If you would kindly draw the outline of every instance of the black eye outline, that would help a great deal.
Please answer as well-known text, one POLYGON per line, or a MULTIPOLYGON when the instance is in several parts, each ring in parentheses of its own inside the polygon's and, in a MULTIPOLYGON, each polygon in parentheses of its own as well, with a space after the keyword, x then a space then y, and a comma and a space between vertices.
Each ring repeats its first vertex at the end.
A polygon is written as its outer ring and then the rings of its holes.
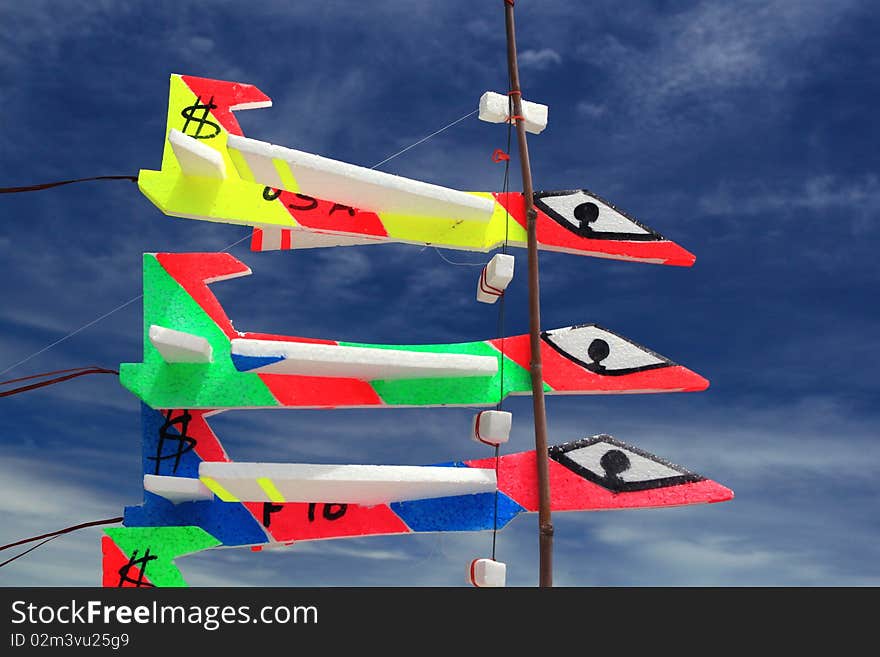
POLYGON ((541 333, 541 339, 562 356, 595 374, 603 376, 622 376, 638 372, 674 366, 678 365, 665 357, 627 338, 596 324, 581 324, 561 329, 556 329, 552 331, 545 331, 541 333), (567 330, 573 330, 581 328, 593 328, 611 335, 631 345, 637 349, 658 359, 663 362, 628 368, 608 369, 600 362, 610 355, 610 347, 606 341, 595 337, 588 347, 587 354, 593 361, 588 363, 572 354, 553 342, 551 333, 567 330))
POLYGON ((683 484, 704 481, 704 477, 654 455, 617 440, 608 434, 600 434, 591 437, 550 447, 548 451, 548 456, 579 476, 614 493, 634 492, 675 486, 683 484), (680 473, 679 475, 634 482, 625 482, 619 475, 629 469, 630 465, 626 452, 636 455, 680 473), (606 473, 604 477, 583 466, 565 454, 598 443, 605 443, 610 447, 600 460, 606 473), (613 457, 606 466, 606 457, 616 452, 626 459, 626 463, 619 459, 615 465, 613 457))
POLYGON ((560 191, 538 191, 533 193, 533 201, 535 206, 567 230, 585 238, 607 240, 640 241, 667 241, 665 237, 638 221, 622 210, 606 200, 586 189, 576 189, 560 191), (589 226, 598 216, 598 205, 587 200, 575 207, 573 219, 578 220, 578 226, 574 225, 571 219, 562 215, 541 200, 548 197, 561 196, 567 196, 581 193, 585 194, 589 197, 607 206, 634 224, 648 232, 645 233, 635 233, 596 231, 589 226))

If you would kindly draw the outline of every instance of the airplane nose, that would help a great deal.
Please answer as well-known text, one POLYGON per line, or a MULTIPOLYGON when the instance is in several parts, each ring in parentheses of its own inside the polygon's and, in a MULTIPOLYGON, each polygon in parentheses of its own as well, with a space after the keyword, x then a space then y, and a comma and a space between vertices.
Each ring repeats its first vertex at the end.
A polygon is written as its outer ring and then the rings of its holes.
POLYGON ((735 496, 734 492, 730 489, 712 480, 707 479, 703 482, 705 486, 704 490, 707 497, 707 503, 725 502, 733 499, 735 496))
POLYGON ((670 242, 667 248, 668 252, 664 264, 666 265, 690 267, 695 263, 696 259, 695 255, 674 242, 670 242))
POLYGON ((683 386, 682 390, 685 392, 694 392, 706 390, 710 384, 709 380, 687 368, 682 367, 683 372, 682 375, 683 386))

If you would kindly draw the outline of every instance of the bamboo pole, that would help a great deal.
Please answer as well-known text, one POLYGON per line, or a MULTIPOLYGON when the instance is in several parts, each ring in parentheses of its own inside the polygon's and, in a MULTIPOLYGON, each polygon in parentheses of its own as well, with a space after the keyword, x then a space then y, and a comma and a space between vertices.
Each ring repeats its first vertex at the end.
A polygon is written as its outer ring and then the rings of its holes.
POLYGON ((539 501, 538 521, 539 527, 539 583, 541 587, 553 587, 552 561, 554 528, 552 524, 545 401, 544 397, 541 352, 539 273, 536 228, 536 213, 533 203, 533 188, 525 125, 522 115, 522 98, 517 59, 514 16, 514 0, 504 0, 508 64, 514 115, 518 117, 516 123, 523 191, 527 221, 529 309, 529 329, 531 357, 530 361, 539 501))

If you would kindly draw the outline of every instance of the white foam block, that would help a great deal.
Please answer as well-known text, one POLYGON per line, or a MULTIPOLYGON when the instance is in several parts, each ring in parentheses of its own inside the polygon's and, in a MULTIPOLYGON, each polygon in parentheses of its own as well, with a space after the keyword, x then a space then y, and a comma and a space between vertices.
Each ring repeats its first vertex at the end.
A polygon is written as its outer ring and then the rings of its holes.
POLYGON ((487 468, 424 466, 345 465, 223 462, 202 462, 199 467, 199 478, 208 478, 208 487, 216 489, 218 483, 227 494, 226 499, 247 502, 317 502, 374 505, 402 501, 491 492, 496 490, 495 470, 487 468))
POLYGON ((492 410, 480 411, 475 415, 474 419, 472 439, 478 442, 491 445, 496 445, 508 442, 512 424, 512 413, 504 411, 492 410))
POLYGON ((170 129, 168 139, 184 175, 211 178, 222 180, 226 178, 226 167, 221 153, 196 139, 175 129, 170 129))
MULTIPOLYGON (((510 108, 508 96, 489 91, 480 98, 479 109, 479 119, 490 123, 501 123, 510 121, 510 108)), ((548 106, 541 104, 522 100, 522 108, 526 131, 533 134, 538 134, 546 128, 548 121, 548 106)))
POLYGON ((492 376, 498 371, 498 361, 494 356, 406 351, 402 350, 251 339, 232 339, 231 344, 231 354, 236 367, 240 371, 281 374, 355 378, 366 381, 399 379, 492 376), (260 364, 262 359, 279 359, 267 364, 260 364))
POLYGON ((212 348, 208 340, 201 336, 156 325, 151 325, 148 333, 150 342, 159 352, 164 360, 169 363, 209 363, 213 362, 212 348))
POLYGON ((480 275, 477 286, 477 298, 478 302, 493 304, 502 295, 513 278, 515 258, 507 254, 495 254, 483 269, 480 275))
POLYGON ((215 495, 198 479, 182 477, 145 474, 143 478, 144 490, 151 492, 164 498, 175 504, 198 501, 213 500, 215 495))
POLYGON ((251 171, 239 171, 241 176, 261 184, 284 189, 273 160, 280 160, 288 166, 298 188, 291 191, 377 213, 457 219, 486 223, 491 219, 494 208, 494 200, 441 186, 394 175, 236 135, 228 135, 228 148, 242 156, 251 171))
POLYGON ((501 562, 490 559, 475 559, 469 564, 467 572, 467 581, 477 587, 504 587, 506 584, 506 564, 501 562))

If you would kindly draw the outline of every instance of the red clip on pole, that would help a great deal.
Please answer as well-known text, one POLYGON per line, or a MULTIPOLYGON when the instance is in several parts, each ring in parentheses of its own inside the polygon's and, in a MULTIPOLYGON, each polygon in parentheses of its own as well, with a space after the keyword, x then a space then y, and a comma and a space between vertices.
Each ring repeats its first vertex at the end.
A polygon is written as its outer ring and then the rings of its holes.
POLYGON ((510 156, 505 152, 499 148, 494 151, 492 155, 492 161, 498 163, 498 162, 510 160, 510 156))

